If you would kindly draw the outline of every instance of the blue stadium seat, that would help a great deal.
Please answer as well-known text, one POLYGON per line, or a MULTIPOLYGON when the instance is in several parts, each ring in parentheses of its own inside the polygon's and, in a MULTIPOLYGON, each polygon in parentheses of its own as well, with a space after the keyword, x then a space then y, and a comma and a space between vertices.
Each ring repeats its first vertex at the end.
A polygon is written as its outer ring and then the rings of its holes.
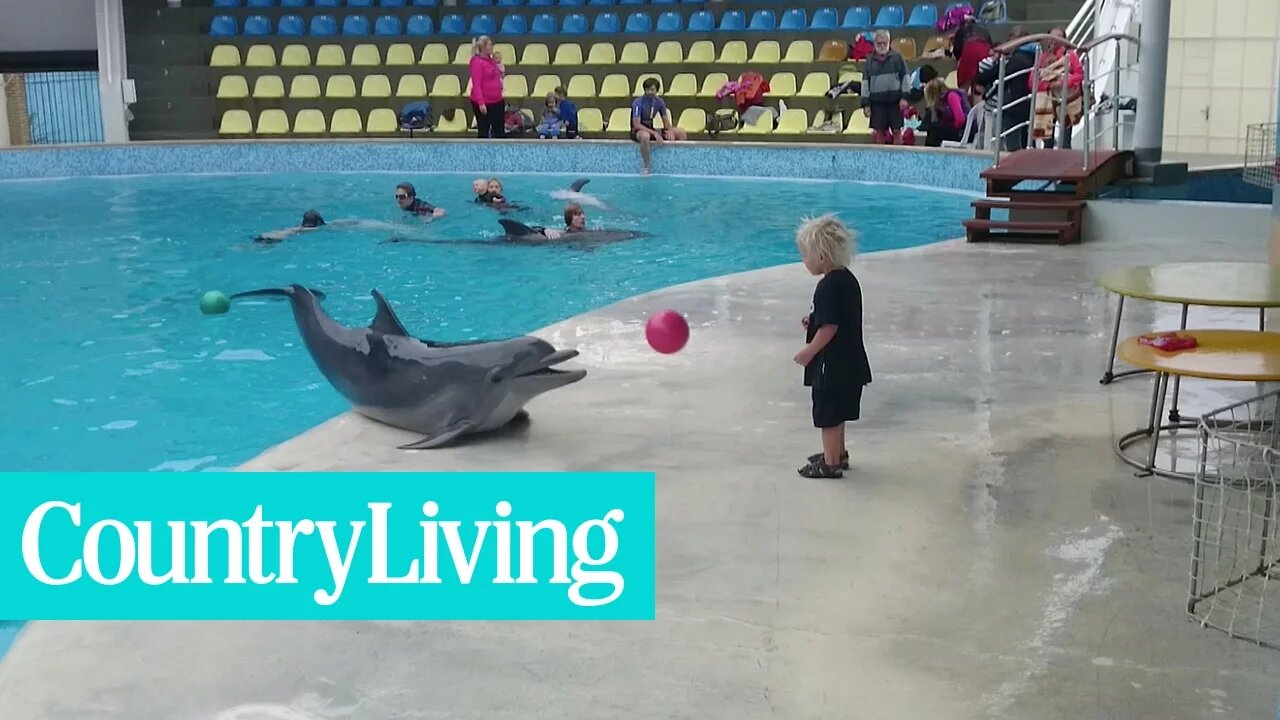
POLYGON ((209 35, 214 36, 233 36, 238 34, 238 23, 234 17, 227 15, 218 15, 213 18, 210 25, 209 35))
POLYGON ((636 12, 628 15, 625 25, 624 32, 631 33, 649 33, 653 31, 651 16, 645 12, 636 12))
POLYGON ((880 7, 873 26, 877 28, 892 28, 901 27, 904 23, 904 19, 905 13, 901 5, 885 5, 880 7))
POLYGON ((372 7, 373 3, 372 0, 347 0, 346 4, 349 7, 372 7))
POLYGON ((651 0, 651 4, 658 5, 676 4, 679 0, 651 0))
POLYGON ((866 28, 871 26, 871 12, 869 7, 863 6, 856 6, 848 9, 845 14, 841 27, 843 29, 859 29, 866 28))
POLYGON ((587 16, 581 13, 574 13, 565 17, 561 30, 564 34, 584 34, 588 33, 589 23, 587 16))
POLYGON ((687 28, 688 32, 700 33, 713 31, 715 26, 715 21, 714 16, 710 11, 704 10, 700 10, 695 12, 690 16, 687 28))
POLYGON ((487 35, 491 35, 496 34, 497 25, 495 20, 491 14, 480 14, 472 18, 469 31, 472 36, 487 35))
POLYGON ((503 35, 521 35, 528 32, 528 25, 527 21, 523 15, 512 13, 504 16, 499 33, 503 35))
POLYGON ((361 36, 370 34, 370 25, 367 17, 360 15, 349 15, 344 18, 342 29, 342 34, 349 36, 361 36))
POLYGON ((309 34, 315 36, 331 36, 337 34, 337 23, 334 17, 329 15, 314 15, 311 20, 309 34))
POLYGON ((559 6, 564 7, 579 7, 585 5, 585 0, 559 0, 559 6))
POLYGON ((465 0, 464 5, 469 6, 493 6, 493 0, 465 0))
POLYGON ((259 8, 274 7, 274 0, 247 0, 246 7, 253 8, 259 8))
POLYGON ((466 30, 466 22, 461 14, 451 13, 441 18, 438 34, 449 35, 458 35, 465 34, 466 30))
POLYGON ((839 21, 839 17, 835 8, 819 8, 815 13, 812 21, 809 27, 812 30, 827 30, 836 28, 839 21))
POLYGON ((379 0, 379 5, 383 7, 405 7, 405 0, 379 0))
POLYGON ((615 4, 615 0, 588 0, 588 5, 593 6, 611 6, 615 4))
POLYGON ((305 34, 306 26, 302 16, 292 14, 282 16, 279 20, 277 26, 276 34, 280 36, 300 36, 305 34))
POLYGON ((600 34, 616 34, 620 32, 621 23, 618 14, 611 12, 606 12, 597 16, 593 28, 593 32, 600 34))
POLYGON ((281 0, 280 7, 285 8, 298 8, 307 6, 307 0, 281 0))
POLYGON ((243 35, 256 36, 266 36, 272 34, 271 22, 266 16, 260 15, 253 15, 246 18, 243 31, 243 35))
POLYGON ((793 9, 784 12, 779 23, 778 29, 785 31, 804 30, 808 24, 805 9, 793 9))
POLYGON ((719 31, 741 31, 745 29, 745 17, 743 11, 734 9, 726 12, 722 17, 719 26, 719 31))
POLYGON ((532 7, 549 7, 554 6, 556 0, 529 0, 528 4, 532 7))
POLYGON ((412 5, 415 7, 437 7, 439 4, 439 0, 412 0, 412 5))
POLYGON ((757 31, 771 31, 776 29, 776 16, 772 10, 756 10, 752 15, 747 29, 757 31))
POLYGON ((412 36, 427 36, 434 33, 434 24, 433 20, 430 16, 418 14, 410 17, 407 23, 406 30, 406 34, 412 36))
POLYGON ((523 0, 498 0, 497 6, 502 7, 517 7, 523 5, 523 0))
POLYGON ((682 0, 683 3, 688 4, 694 4, 701 5, 703 1, 704 0, 682 0))
POLYGON ((931 27, 935 26, 938 18, 936 5, 930 3, 925 4, 919 4, 914 7, 906 24, 909 27, 931 27))
POLYGON ((314 0, 314 7, 327 7, 336 8, 341 6, 341 0, 314 0))
POLYGON ((213 5, 214 8, 233 8, 240 7, 240 4, 239 0, 214 0, 213 5))
POLYGON ((554 16, 547 13, 543 13, 534 17, 530 30, 530 34, 543 35, 551 35, 558 33, 558 23, 554 16))
POLYGON ((656 32, 679 32, 683 30, 683 16, 678 12, 670 11, 666 11, 659 16, 656 27, 656 32))
POLYGON ((624 6, 641 5, 645 4, 645 0, 619 0, 619 4, 624 6))
POLYGON ((398 16, 392 15, 385 15, 377 18, 374 29, 374 34, 381 36, 397 36, 403 33, 401 21, 398 16))

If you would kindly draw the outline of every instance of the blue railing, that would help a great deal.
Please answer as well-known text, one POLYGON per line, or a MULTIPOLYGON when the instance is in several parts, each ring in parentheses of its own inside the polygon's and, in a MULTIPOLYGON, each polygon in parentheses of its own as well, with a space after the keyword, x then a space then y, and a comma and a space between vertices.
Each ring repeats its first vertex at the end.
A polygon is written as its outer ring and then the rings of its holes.
POLYGON ((100 102, 98 73, 94 70, 32 73, 24 75, 28 115, 30 126, 30 140, 32 144, 98 143, 104 139, 100 102))

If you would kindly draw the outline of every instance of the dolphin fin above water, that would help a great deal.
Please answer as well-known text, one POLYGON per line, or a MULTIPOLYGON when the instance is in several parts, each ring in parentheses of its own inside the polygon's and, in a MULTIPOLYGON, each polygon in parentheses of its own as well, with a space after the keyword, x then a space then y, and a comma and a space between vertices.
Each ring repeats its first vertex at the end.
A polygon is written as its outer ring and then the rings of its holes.
POLYGON ((570 190, 576 193, 581 192, 583 187, 588 184, 590 180, 586 178, 582 178, 575 181, 570 185, 570 190))
POLYGON ((545 237, 542 233, 531 227, 517 221, 501 217, 498 221, 509 236, 516 237, 541 236, 545 237))
POLYGON ((409 333, 381 292, 376 289, 371 291, 378 309, 370 326, 370 329, 385 335, 390 335, 410 337, 409 333))

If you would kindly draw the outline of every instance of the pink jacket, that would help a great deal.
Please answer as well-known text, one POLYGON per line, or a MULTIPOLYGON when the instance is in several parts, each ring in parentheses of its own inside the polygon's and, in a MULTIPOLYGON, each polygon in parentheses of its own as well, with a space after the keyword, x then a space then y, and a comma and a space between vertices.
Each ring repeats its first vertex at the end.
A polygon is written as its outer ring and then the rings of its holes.
POLYGON ((471 58, 469 66, 471 85, 470 99, 477 104, 497 104, 503 101, 503 79, 497 63, 493 58, 480 55, 476 55, 471 58))
POLYGON ((1056 90, 1061 89, 1061 75, 1055 80, 1050 81, 1043 78, 1046 69, 1059 64, 1059 69, 1065 69, 1068 76, 1068 88, 1073 90, 1081 88, 1083 81, 1083 68, 1076 51, 1059 46, 1052 53, 1042 53, 1039 71, 1040 79, 1038 92, 1048 91, 1051 87, 1056 90))

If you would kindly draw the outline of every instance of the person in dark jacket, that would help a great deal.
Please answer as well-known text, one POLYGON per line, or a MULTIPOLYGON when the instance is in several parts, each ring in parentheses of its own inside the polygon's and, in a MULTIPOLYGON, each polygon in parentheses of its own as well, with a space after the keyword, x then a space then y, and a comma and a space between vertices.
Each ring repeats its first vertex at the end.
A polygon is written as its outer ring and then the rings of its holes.
POLYGON ((905 110, 909 106, 905 96, 911 91, 911 77, 906 62, 900 53, 890 47, 890 33, 885 30, 877 30, 874 37, 875 52, 866 58, 862 83, 862 106, 865 114, 869 117, 874 143, 889 138, 891 131, 893 144, 901 144, 905 110))
POLYGON ((981 62, 974 80, 974 85, 983 89, 988 108, 993 113, 1003 106, 1007 108, 1003 112, 1001 131, 1009 133, 1004 138, 1005 149, 1009 151, 1024 149, 1028 146, 1029 130, 1029 120, 1031 116, 1030 97, 1030 85, 1027 73, 1017 75, 1025 70, 1029 71, 1035 63, 1034 51, 1029 52, 1022 46, 1006 54, 1005 82, 1002 87, 997 87, 999 80, 999 49, 981 62), (1020 125, 1018 129, 1012 132, 1007 131, 1020 125))

